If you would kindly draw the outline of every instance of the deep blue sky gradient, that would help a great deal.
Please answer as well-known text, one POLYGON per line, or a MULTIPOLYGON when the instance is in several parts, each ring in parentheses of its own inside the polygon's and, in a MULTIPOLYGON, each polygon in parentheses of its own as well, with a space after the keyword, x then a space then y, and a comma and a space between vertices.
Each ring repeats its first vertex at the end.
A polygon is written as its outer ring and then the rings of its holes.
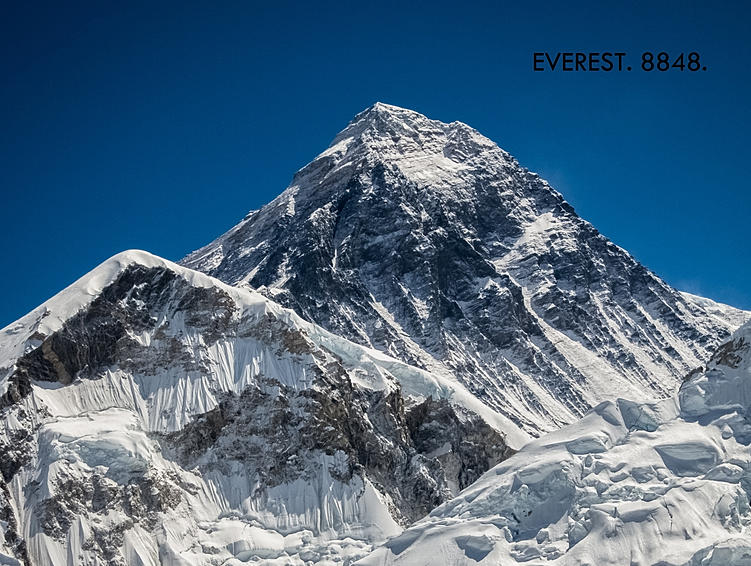
POLYGON ((461 120, 480 130, 556 186, 584 218, 676 287, 751 309, 749 234, 751 133, 751 5, 746 2, 624 2, 618 9, 601 2, 448 2, 398 3, 173 2, 0 3, 0 150, 1 226, 0 326, 10 323, 113 254, 128 248, 142 248, 175 261, 209 241, 285 189, 295 171, 320 152, 356 113, 378 100, 411 108, 443 121, 461 120), (532 73, 532 51, 626 51, 636 65, 642 50, 699 51, 709 71, 696 73, 532 73))

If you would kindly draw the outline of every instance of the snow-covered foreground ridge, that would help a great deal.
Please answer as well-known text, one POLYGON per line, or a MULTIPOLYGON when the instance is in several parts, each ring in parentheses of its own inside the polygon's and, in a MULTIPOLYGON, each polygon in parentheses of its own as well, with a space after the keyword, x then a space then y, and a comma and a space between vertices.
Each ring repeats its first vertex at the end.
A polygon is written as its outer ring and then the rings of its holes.
POLYGON ((618 396, 658 399, 672 394, 686 373, 704 361, 742 322, 744 314, 736 309, 677 292, 581 218, 556 190, 475 129, 461 122, 443 123, 410 110, 379 103, 357 115, 324 152, 295 174, 290 186, 271 203, 251 213, 228 232, 184 259, 183 264, 238 286, 246 284, 342 337, 376 348, 406 362, 458 380, 477 397, 535 436, 574 421, 597 403, 618 396))
POLYGON ((2 411, 0 479, 0 563, 35 565, 120 564, 236 564, 251 558, 279 564, 326 563, 332 557, 361 557, 370 547, 457 493, 508 453, 507 442, 518 447, 528 438, 500 415, 480 403, 459 384, 339 338, 256 293, 235 288, 142 251, 130 251, 115 256, 0 333, 0 407, 2 411))
POLYGON ((462 565, 499 564, 619 566, 741 566, 751 564, 751 507, 751 451, 751 324, 746 324, 683 384, 678 395, 657 403, 644 404, 622 399, 600 404, 580 421, 535 441, 487 473, 472 486, 358 563, 362 566, 391 564, 415 566, 433 564, 462 565))

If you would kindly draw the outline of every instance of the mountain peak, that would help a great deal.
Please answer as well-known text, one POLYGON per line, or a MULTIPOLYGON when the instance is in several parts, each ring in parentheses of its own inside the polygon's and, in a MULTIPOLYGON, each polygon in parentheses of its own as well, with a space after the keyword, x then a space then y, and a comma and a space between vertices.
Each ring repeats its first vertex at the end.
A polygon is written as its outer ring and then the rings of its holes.
POLYGON ((445 128, 464 128, 469 130, 476 131, 468 125, 459 121, 445 122, 431 118, 415 110, 378 101, 373 104, 354 116, 350 124, 354 124, 363 121, 384 120, 400 121, 406 123, 410 123, 429 122, 435 124, 439 124, 445 128))
POLYGON ((443 130, 447 125, 435 120, 431 120, 418 112, 408 109, 380 102, 376 103, 355 115, 346 128, 339 133, 331 146, 335 145, 343 139, 362 137, 365 133, 382 135, 387 134, 392 137, 414 133, 421 130, 443 130))
POLYGON ((395 105, 389 104, 378 101, 368 108, 375 110, 385 112, 403 111, 416 113, 415 111, 402 107, 395 105))
POLYGON ((427 117, 413 110, 381 102, 377 102, 355 115, 350 124, 365 121, 370 121, 378 119, 388 119, 404 121, 406 122, 418 120, 427 120, 427 117))
POLYGON ((325 151, 296 174, 285 192, 215 241, 185 258, 182 264, 235 284, 249 285, 331 331, 390 354, 413 365, 441 372, 467 384, 482 400, 533 435, 571 421, 597 403, 616 394, 639 398, 668 395, 691 368, 696 367, 737 324, 724 316, 707 317, 707 307, 682 297, 579 217, 558 192, 479 132, 459 122, 445 123, 396 106, 377 103, 356 116, 325 151))
POLYGON ((364 163, 369 167, 374 163, 388 164, 397 168, 403 176, 420 185, 430 184, 435 189, 454 186, 458 183, 457 175, 461 169, 491 166, 495 170, 515 161, 510 155, 476 130, 461 122, 456 121, 447 123, 432 119, 415 111, 379 102, 358 113, 353 119, 333 140, 329 147, 298 173, 294 185, 300 178, 312 172, 316 177, 323 167, 331 173, 353 164, 364 163))

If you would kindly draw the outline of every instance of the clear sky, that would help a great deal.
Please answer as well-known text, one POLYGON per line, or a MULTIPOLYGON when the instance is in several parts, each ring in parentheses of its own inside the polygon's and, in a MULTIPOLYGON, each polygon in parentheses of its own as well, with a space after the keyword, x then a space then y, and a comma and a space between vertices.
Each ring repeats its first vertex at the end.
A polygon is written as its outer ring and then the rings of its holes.
POLYGON ((443 121, 462 120, 481 131, 556 186, 584 218, 676 287, 751 309, 751 270, 749 164, 751 160, 751 2, 621 2, 620 8, 604 7, 607 2, 256 2, 91 2, 0 2, 0 148, 1 226, 0 326, 7 325, 110 256, 127 248, 140 248, 174 260, 209 241, 284 190, 294 172, 321 151, 357 112, 377 101, 408 107, 443 121), (642 51, 699 52, 707 72, 533 73, 533 51, 625 51, 637 66, 642 51))

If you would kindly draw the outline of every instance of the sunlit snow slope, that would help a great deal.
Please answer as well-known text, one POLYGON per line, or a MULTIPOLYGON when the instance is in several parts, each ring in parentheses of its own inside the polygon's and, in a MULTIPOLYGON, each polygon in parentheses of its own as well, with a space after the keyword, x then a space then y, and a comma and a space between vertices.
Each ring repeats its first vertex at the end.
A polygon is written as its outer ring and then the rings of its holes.
POLYGON ((357 564, 418 566, 431 564, 472 565, 514 564, 584 566, 743 566, 751 564, 750 502, 751 486, 751 325, 746 325, 716 352, 709 363, 692 374, 675 397, 656 403, 642 403, 621 399, 600 404, 580 421, 528 444, 523 450, 485 474, 477 483, 357 564))
POLYGON ((331 334, 258 294, 236 288, 143 252, 132 251, 117 255, 0 333, 0 448, 2 452, 0 488, 0 563, 36 565, 125 564, 234 564, 252 557, 279 564, 326 563, 332 557, 361 556, 366 550, 452 496, 509 453, 502 429, 516 447, 526 440, 525 435, 458 385, 331 334), (441 438, 441 446, 434 446, 429 431, 441 438))
POLYGON ((700 363, 743 321, 741 311, 678 293, 579 217, 559 193, 490 140, 462 122, 443 123, 402 108, 379 103, 357 115, 324 152, 295 174, 290 186, 275 200, 249 215, 223 236, 184 259, 183 264, 235 285, 248 285, 335 333, 461 382, 477 397, 534 435, 573 421, 599 402, 620 395, 661 398, 673 393, 681 378, 700 363))

